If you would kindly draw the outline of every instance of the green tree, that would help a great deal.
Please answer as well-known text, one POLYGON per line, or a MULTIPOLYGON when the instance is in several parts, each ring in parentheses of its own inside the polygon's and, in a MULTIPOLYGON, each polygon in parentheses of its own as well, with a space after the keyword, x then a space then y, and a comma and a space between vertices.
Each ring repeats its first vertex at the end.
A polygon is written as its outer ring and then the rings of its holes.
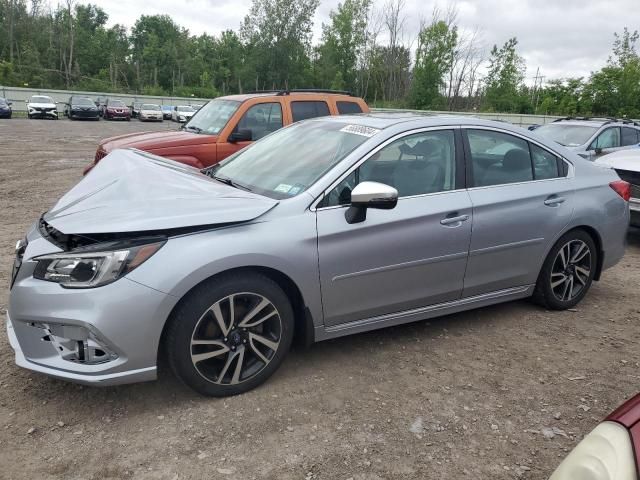
POLYGON ((519 112, 522 108, 523 100, 521 96, 525 70, 525 64, 523 58, 517 53, 516 49, 518 42, 514 36, 506 42, 500 49, 494 44, 490 54, 489 67, 486 79, 485 98, 486 105, 491 111, 508 112, 519 112))
POLYGON ((441 92, 445 85, 445 75, 452 67, 458 35, 456 26, 452 26, 434 16, 431 24, 421 30, 418 36, 418 47, 416 51, 416 59, 413 71, 413 81, 410 96, 412 107, 422 109, 440 109, 445 107, 445 100, 441 92))

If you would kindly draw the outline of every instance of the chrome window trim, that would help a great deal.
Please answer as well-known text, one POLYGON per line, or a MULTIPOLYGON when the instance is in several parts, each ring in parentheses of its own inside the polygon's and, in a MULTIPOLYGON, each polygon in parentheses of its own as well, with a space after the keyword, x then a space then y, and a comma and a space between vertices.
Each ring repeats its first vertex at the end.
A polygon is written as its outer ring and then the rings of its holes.
MULTIPOLYGON (((343 180, 375 154, 391 143, 404 137, 424 132, 446 130, 460 130, 461 125, 449 125, 445 126, 423 127, 399 133, 391 137, 380 144, 360 159, 344 172, 322 192, 319 196, 314 199, 309 208, 313 212, 321 210, 349 207, 347 205, 338 205, 318 208, 317 205, 322 201, 326 194, 334 188, 343 180)), ((398 197, 398 200, 425 196, 430 195, 434 195, 459 191, 465 189, 453 189, 439 192, 435 192, 409 196, 398 197)), ((454 157, 454 162, 457 160, 454 157)))

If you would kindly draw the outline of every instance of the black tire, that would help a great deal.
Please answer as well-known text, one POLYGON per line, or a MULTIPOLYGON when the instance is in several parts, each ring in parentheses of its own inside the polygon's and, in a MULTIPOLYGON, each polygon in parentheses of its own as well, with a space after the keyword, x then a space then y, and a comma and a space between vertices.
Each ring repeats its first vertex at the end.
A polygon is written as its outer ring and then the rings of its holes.
POLYGON ((164 346, 171 369, 182 382, 204 396, 223 397, 243 393, 263 384, 277 369, 290 349, 294 327, 294 316, 290 301, 277 283, 261 274, 237 273, 221 276, 204 282, 193 290, 182 300, 170 319, 165 333, 164 346), (218 305, 220 314, 230 319, 228 306, 224 311, 224 305, 230 305, 230 295, 234 295, 234 312, 240 312, 239 317, 256 308, 257 303, 250 303, 250 295, 267 300, 271 304, 266 307, 273 310, 261 310, 253 318, 262 316, 270 319, 254 327, 240 328, 243 320, 236 320, 234 325, 229 321, 229 331, 225 334, 213 314, 214 306, 218 305), (269 337, 278 346, 264 353, 264 344, 254 342, 250 336, 259 334, 263 338, 269 337), (213 351, 223 352, 201 361, 198 369, 192 356, 213 351), (236 370, 240 361, 249 372, 243 380, 241 372, 238 383, 233 383, 236 370), (214 346, 209 345, 195 346, 191 343, 199 340, 219 342, 214 346), (277 327, 277 336, 270 332, 268 322, 277 327), (256 349, 266 359, 266 363, 255 354, 256 349), (243 299, 247 302, 243 310, 243 299))
POLYGON ((32 119, 32 115, 30 114, 28 114, 28 119, 32 119))
POLYGON ((538 278, 533 296, 534 301, 546 308, 556 310, 563 310, 574 307, 583 299, 592 284, 598 262, 598 252, 594 240, 586 231, 578 229, 569 232, 564 235, 556 242, 546 258, 538 278), (588 275, 584 274, 586 263, 586 257, 579 258, 581 263, 567 262, 566 269, 562 258, 576 258, 583 254, 584 249, 576 256, 577 251, 583 245, 588 249, 588 275), (563 255, 559 254, 563 249, 563 255))

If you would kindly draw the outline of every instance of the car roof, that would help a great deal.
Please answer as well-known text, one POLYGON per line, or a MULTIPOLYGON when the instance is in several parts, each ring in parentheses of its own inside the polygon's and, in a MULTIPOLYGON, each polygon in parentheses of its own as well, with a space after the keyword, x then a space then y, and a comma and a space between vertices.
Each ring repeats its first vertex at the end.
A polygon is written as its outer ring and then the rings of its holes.
POLYGON ((591 126, 598 128, 605 125, 614 126, 621 126, 640 127, 640 125, 635 121, 623 119, 592 117, 567 117, 556 120, 548 125, 555 125, 553 124, 564 125, 591 126))

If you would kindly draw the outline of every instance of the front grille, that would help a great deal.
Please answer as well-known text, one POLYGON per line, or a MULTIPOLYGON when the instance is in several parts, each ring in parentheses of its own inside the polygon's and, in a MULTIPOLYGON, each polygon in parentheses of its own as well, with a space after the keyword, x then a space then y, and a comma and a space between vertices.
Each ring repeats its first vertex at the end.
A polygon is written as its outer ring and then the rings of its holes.
POLYGON ((640 198, 640 172, 636 172, 616 169, 617 173, 621 179, 631 184, 631 198, 640 198))

